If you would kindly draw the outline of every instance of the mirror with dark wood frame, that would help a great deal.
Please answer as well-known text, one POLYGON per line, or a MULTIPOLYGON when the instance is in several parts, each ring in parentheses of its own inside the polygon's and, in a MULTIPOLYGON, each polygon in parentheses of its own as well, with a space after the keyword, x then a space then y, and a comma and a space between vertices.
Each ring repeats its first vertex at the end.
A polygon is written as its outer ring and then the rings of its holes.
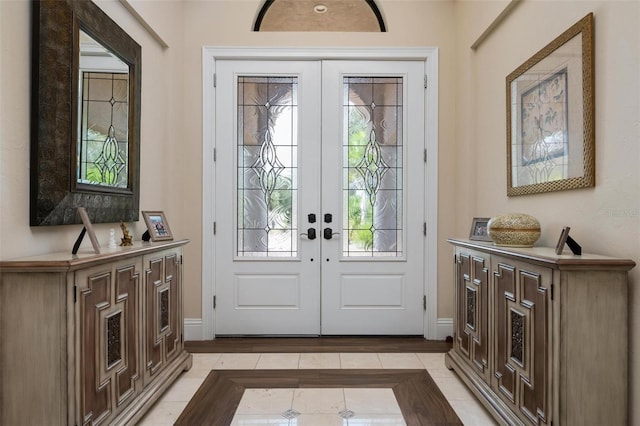
POLYGON ((31 142, 31 163, 30 226, 54 225, 82 223, 76 208, 85 207, 93 223, 139 221, 140 105, 141 79, 141 47, 101 9, 89 0, 34 0, 33 5, 31 142))

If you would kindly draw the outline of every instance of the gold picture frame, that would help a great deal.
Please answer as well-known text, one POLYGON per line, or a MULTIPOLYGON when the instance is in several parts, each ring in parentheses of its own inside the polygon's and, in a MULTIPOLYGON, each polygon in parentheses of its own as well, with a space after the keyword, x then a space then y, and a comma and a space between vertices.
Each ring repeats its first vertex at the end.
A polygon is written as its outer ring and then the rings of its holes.
POLYGON ((173 240, 173 236, 163 211, 141 211, 147 227, 152 242, 153 241, 173 240))
POLYGON ((551 42, 506 77, 507 123, 507 196, 515 196, 595 186, 595 106, 593 14, 591 12, 551 42))

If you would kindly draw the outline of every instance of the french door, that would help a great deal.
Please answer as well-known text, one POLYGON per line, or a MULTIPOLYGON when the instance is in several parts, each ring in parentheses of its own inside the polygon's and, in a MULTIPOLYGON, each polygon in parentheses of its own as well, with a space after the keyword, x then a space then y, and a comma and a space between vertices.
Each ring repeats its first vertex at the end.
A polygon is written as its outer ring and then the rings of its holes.
POLYGON ((215 153, 213 194, 215 226, 213 266, 216 335, 329 335, 424 334, 425 184, 425 152, 424 61, 360 61, 326 60, 290 61, 218 60, 215 65, 216 76, 214 137, 215 153))

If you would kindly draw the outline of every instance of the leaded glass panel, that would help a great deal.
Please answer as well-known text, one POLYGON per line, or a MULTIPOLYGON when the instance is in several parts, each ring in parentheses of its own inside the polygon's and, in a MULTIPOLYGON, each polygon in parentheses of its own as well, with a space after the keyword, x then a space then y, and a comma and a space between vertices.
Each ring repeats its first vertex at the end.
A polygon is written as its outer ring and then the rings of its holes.
POLYGON ((120 72, 82 72, 81 113, 81 123, 77 157, 78 161, 77 174, 77 182, 119 188, 127 188, 129 184, 128 176, 129 170, 128 118, 129 108, 128 92, 129 88, 129 74, 120 72))
POLYGON ((297 257, 297 217, 298 191, 297 96, 298 81, 296 77, 258 76, 239 76, 238 82, 237 201, 237 255, 243 257, 297 257))
POLYGON ((343 241, 343 255, 349 257, 372 256, 403 257, 403 113, 403 77, 345 77, 343 83, 344 102, 343 107, 344 118, 343 169, 343 232, 346 237, 343 241))

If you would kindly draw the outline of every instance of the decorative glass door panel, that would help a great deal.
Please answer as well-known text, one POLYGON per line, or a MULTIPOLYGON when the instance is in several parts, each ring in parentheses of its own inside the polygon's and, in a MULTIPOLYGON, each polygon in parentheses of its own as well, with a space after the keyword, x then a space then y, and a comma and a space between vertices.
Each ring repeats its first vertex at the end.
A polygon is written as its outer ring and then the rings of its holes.
POLYGON ((343 207, 343 256, 351 257, 364 256, 380 256, 401 257, 403 253, 403 193, 402 189, 403 143, 402 139, 403 119, 403 77, 344 77, 344 108, 343 207))
POLYGON ((237 193, 237 255, 241 257, 297 257, 297 213, 298 209, 297 148, 297 91, 298 79, 294 77, 263 77, 239 76, 237 81, 238 99, 238 136, 237 193))

